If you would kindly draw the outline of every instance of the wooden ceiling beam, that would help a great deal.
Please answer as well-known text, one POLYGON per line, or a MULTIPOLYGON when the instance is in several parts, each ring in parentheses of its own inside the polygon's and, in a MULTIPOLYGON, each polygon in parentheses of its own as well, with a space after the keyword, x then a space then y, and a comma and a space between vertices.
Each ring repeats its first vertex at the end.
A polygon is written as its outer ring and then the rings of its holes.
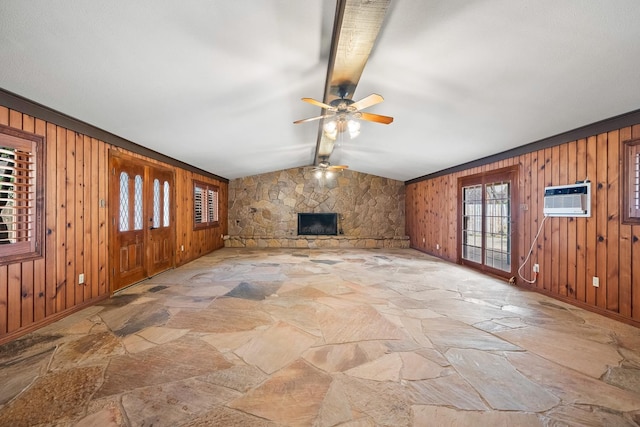
MULTIPOLYGON (((371 52, 377 39, 391 0, 337 0, 335 19, 325 86, 324 103, 329 104, 332 100, 343 97, 351 100, 371 52)), ((316 166, 320 161, 328 159, 333 151, 334 141, 324 135, 322 130, 325 120, 321 120, 319 125, 318 138, 314 162, 316 166)))

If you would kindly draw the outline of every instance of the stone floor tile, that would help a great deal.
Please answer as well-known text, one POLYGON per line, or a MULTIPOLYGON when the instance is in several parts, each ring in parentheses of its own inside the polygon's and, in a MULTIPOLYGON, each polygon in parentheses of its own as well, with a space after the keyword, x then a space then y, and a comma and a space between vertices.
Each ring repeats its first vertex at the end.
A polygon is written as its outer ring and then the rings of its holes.
POLYGON ((278 322, 262 333, 253 338, 234 352, 249 364, 256 366, 268 374, 271 374, 298 359, 301 355, 317 341, 316 337, 309 334, 284 322, 278 322))
POLYGON ((400 383, 394 382, 384 382, 367 380, 348 376, 343 374, 338 374, 333 381, 339 381, 344 389, 350 404, 353 410, 363 414, 370 418, 376 426, 388 426, 392 427, 409 426, 410 422, 410 405, 406 395, 407 390, 400 383))
POLYGON ((177 340, 131 355, 118 356, 112 359, 105 373, 105 382, 96 394, 96 398, 107 396, 142 387, 169 382, 206 374, 214 371, 231 367, 230 363, 216 350, 199 339, 187 335, 177 340))
POLYGON ((246 331, 220 333, 209 333, 201 336, 201 339, 209 344, 221 352, 233 351, 240 347, 261 333, 259 330, 252 330, 246 331))
POLYGON ((503 350, 508 351, 515 351, 521 348, 495 335, 486 332, 457 320, 443 317, 442 318, 422 319, 422 328, 426 335, 436 348, 444 351, 448 348, 471 348, 480 350, 497 351, 503 350))
POLYGON ((329 296, 327 293, 320 290, 313 286, 300 286, 299 282, 289 284, 283 284, 278 291, 278 295, 281 297, 292 297, 303 298, 306 300, 314 300, 320 298, 329 296))
POLYGON ((136 334, 137 335, 155 344, 164 344, 179 338, 183 336, 189 332, 189 329, 179 329, 155 326, 150 327, 146 328, 136 334))
POLYGON ((264 303, 264 310, 268 313, 275 319, 288 323, 308 333, 317 337, 322 336, 316 315, 316 305, 305 303, 298 298, 283 297, 279 297, 264 303))
POLYGON ((213 296, 199 296, 177 295, 163 295, 159 300, 161 301, 162 305, 168 308, 177 308, 198 309, 202 309, 208 307, 212 301, 217 297, 213 296))
POLYGON ((330 386, 322 402, 318 415, 312 425, 321 426, 334 426, 351 421, 354 415, 349 403, 346 393, 343 386, 340 382, 333 381, 330 386))
MULTIPOLYGON (((150 303, 138 305, 130 305, 126 302, 124 306, 112 308, 102 311, 100 315, 104 322, 114 334, 120 337, 124 337, 137 332, 147 327, 165 323, 169 318, 169 312, 167 308, 155 303, 150 303)), ((126 301, 127 295, 117 297, 126 301)))
POLYGON ((318 320, 326 343, 329 344, 375 340, 403 339, 406 335, 396 326, 381 316, 374 308, 364 305, 351 305, 348 310, 319 307, 318 312, 318 320))
POLYGON ((39 376, 45 373, 51 358, 56 348, 51 348, 26 357, 22 359, 14 360, 10 362, 0 363, 0 394, 0 405, 7 403, 24 390, 39 376))
POLYGON ((427 319, 432 318, 443 317, 443 315, 432 310, 425 308, 419 308, 415 309, 407 309, 403 310, 403 311, 407 317, 419 319, 427 319))
POLYGON ((188 380, 167 383, 137 389, 122 395, 122 405, 131 424, 139 426, 154 426, 158 427, 165 426, 169 427, 182 424, 208 412, 218 406, 226 403, 239 396, 239 392, 207 382, 200 381, 196 379, 186 379, 188 380))
POLYGON ((260 386, 250 391, 243 396, 231 402, 228 406, 279 423, 287 425, 310 425, 318 415, 326 394, 332 381, 331 376, 323 373, 300 359, 286 368, 279 371, 268 380, 260 386))
POLYGON ((433 349, 422 348, 414 351, 414 352, 439 365, 445 367, 450 365, 448 361, 440 351, 433 349))
POLYGON ((400 318, 401 324, 404 329, 409 336, 421 347, 426 348, 433 348, 433 344, 429 338, 425 335, 422 324, 421 319, 404 316, 400 318))
POLYGON ((408 399, 412 404, 416 404, 451 407, 463 410, 487 410, 489 409, 475 389, 472 388, 467 381, 458 374, 452 371, 447 371, 445 376, 429 380, 413 381, 407 382, 408 394, 408 399))
POLYGON ((259 385, 269 378, 266 374, 256 367, 245 365, 243 366, 236 366, 223 370, 219 370, 198 378, 199 380, 209 382, 224 387, 244 393, 259 385))
POLYGON ((52 425, 65 422, 70 422, 82 416, 88 401, 99 386, 102 379, 102 368, 96 367, 83 367, 62 371, 54 372, 37 379, 32 386, 0 411, 0 425, 14 427, 44 425, 52 425))
POLYGON ((618 352, 614 345, 596 342, 571 333, 559 332, 536 326, 529 327, 506 331, 495 332, 497 335, 535 354, 596 378, 600 378, 610 366, 616 366, 624 359, 618 352))
POLYGON ((495 411, 464 411, 445 407, 416 405, 412 407, 412 425, 419 426, 440 426, 457 427, 480 426, 507 427, 517 426, 520 427, 541 427, 545 424, 540 420, 536 414, 526 413, 519 413, 495 411))
POLYGON ((598 406, 616 411, 627 412, 640 410, 640 395, 614 386, 569 368, 530 353, 510 353, 506 355, 511 364, 521 373, 542 386, 566 402, 581 405, 589 405, 598 406))
POLYGON ((182 329, 189 329, 195 332, 229 332, 248 331, 260 326, 272 324, 272 318, 266 313, 262 311, 258 304, 250 304, 248 300, 244 300, 233 298, 221 298, 212 303, 209 308, 200 310, 181 310, 166 323, 167 327, 182 329))
POLYGON ((640 397, 640 369, 627 367, 614 367, 609 369, 602 379, 607 383, 637 393, 640 397))
POLYGON ((504 357, 474 349, 459 349, 451 348, 445 355, 451 364, 466 381, 473 386, 488 404, 494 409, 512 411, 538 412, 547 410, 560 403, 560 399, 541 386, 530 380, 515 369, 504 357))
POLYGON ((546 425, 557 426, 584 427, 637 427, 640 417, 634 419, 632 415, 615 412, 596 407, 587 407, 583 406, 577 407, 572 407, 562 406, 545 413, 544 418, 546 425))
POLYGON ((183 293, 187 296, 192 297, 219 297, 224 295, 230 291, 229 286, 225 286, 212 284, 205 286, 191 286, 183 293))
POLYGON ((377 359, 387 353, 388 349, 383 343, 374 341, 369 343, 351 343, 332 345, 327 345, 311 348, 304 353, 304 358, 311 364, 324 371, 329 373, 342 372, 377 359))
POLYGON ((440 377, 445 372, 445 368, 434 362, 433 362, 418 354, 413 352, 407 352, 405 353, 399 353, 402 361, 401 378, 405 380, 422 380, 440 377))
POLYGON ((455 319, 468 324, 472 324, 488 320, 497 319, 508 317, 513 317, 513 314, 491 306, 453 298, 446 298, 429 301, 427 308, 441 314, 445 314, 450 318, 455 319))
POLYGON ((128 427, 125 418, 117 405, 113 404, 109 406, 92 413, 82 418, 77 423, 73 423, 74 427, 128 427))
POLYGON ((414 250, 310 249, 233 249, 227 247, 123 290, 113 297, 0 347, 0 425, 110 426, 165 425, 188 426, 333 426, 338 427, 440 425, 553 426, 640 425, 640 336, 639 329, 437 259, 414 250))
POLYGON ((461 295, 457 290, 451 289, 427 289, 416 292, 409 292, 405 294, 409 298, 420 301, 431 301, 445 299, 450 298, 461 299, 461 295))
POLYGON ((86 335, 75 340, 60 345, 53 358, 50 365, 51 370, 69 369, 70 368, 85 365, 106 365, 109 358, 115 356, 124 354, 125 350, 119 340, 111 332, 103 332, 101 333, 86 335))
POLYGON ((121 341, 126 350, 127 353, 138 353, 156 346, 157 345, 147 340, 136 334, 132 334, 121 339, 121 341))
POLYGON ((47 334, 57 334, 62 332, 70 334, 77 334, 88 333, 96 325, 90 319, 104 310, 104 307, 98 305, 85 308, 58 321, 38 329, 38 334, 44 335, 47 334))
POLYGON ((141 297, 137 298, 130 303, 132 305, 140 305, 153 302, 157 302, 159 298, 155 297, 139 296, 141 297))
POLYGON ((214 426, 235 427, 280 427, 281 425, 275 423, 246 413, 222 406, 217 407, 217 408, 186 423, 179 427, 210 427, 214 426))
POLYGON ((390 353, 392 354, 387 354, 377 359, 345 371, 347 375, 359 378, 377 381, 385 381, 398 382, 400 379, 400 372, 403 367, 402 360, 399 353, 390 353))

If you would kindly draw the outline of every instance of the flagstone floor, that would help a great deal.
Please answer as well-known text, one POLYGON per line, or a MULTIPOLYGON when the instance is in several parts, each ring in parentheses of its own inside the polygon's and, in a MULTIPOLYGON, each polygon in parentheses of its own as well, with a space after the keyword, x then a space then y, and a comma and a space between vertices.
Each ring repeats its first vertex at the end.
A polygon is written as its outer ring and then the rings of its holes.
POLYGON ((640 426, 640 330, 411 250, 254 250, 226 248, 129 288, 102 304, 88 308, 0 348, 0 426, 452 426, 640 426))

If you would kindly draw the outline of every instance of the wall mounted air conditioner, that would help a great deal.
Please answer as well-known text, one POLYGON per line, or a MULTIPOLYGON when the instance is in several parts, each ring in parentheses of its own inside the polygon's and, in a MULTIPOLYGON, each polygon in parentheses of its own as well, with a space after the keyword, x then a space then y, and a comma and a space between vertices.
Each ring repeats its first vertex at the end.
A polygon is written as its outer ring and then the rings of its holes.
POLYGON ((584 182, 568 185, 545 187, 543 212, 545 216, 560 217, 591 217, 591 182, 584 182))

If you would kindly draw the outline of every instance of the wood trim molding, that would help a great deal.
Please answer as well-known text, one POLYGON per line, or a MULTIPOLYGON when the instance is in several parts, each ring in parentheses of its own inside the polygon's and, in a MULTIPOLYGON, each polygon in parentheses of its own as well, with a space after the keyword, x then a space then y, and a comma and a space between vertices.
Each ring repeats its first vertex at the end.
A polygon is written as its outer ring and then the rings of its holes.
POLYGON ((135 143, 92 125, 43 105, 13 93, 0 88, 0 104, 12 109, 74 131, 97 139, 140 155, 189 171, 209 177, 223 182, 228 183, 229 179, 221 177, 135 143))
POLYGON ((583 138, 638 124, 640 123, 640 109, 628 113, 616 116, 571 130, 563 133, 536 141, 493 155, 448 168, 429 174, 409 180, 405 181, 405 185, 407 185, 466 170, 476 167, 534 152, 539 150, 556 146, 583 138))

